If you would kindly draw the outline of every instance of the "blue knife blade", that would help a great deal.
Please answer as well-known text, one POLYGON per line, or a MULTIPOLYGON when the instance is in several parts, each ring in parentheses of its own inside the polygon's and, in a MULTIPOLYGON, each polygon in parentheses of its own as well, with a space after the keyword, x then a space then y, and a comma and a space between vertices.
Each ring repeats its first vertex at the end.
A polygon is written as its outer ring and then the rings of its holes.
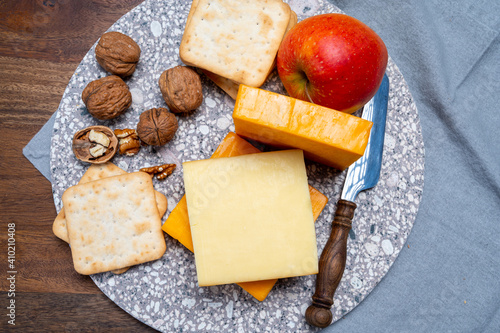
POLYGON ((373 187, 377 184, 380 174, 383 151, 387 109, 388 102, 389 80, 385 75, 376 95, 365 105, 363 109, 362 118, 373 122, 369 140, 364 155, 348 168, 341 196, 342 200, 354 201, 359 192, 373 187))

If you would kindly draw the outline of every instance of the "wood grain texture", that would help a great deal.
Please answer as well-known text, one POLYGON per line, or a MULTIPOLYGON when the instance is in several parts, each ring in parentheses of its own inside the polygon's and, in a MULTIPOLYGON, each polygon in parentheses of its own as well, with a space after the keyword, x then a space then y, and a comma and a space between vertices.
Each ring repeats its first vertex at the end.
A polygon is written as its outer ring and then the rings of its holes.
POLYGON ((312 297, 312 305, 307 308, 305 315, 307 322, 314 326, 323 328, 329 326, 332 321, 333 316, 330 309, 333 304, 333 297, 343 275, 345 269, 347 253, 347 242, 352 223, 352 219, 357 205, 353 202, 343 200, 339 200, 337 206, 336 214, 332 223, 332 230, 329 238, 321 254, 319 264, 319 272, 316 278, 316 287, 314 295, 312 297))
POLYGON ((22 332, 76 332, 85 331, 121 332, 125 331, 148 332, 153 330, 133 318, 108 299, 95 285, 90 278, 76 273, 73 267, 69 246, 52 234, 52 224, 56 214, 50 184, 21 153, 23 148, 57 109, 69 79, 88 50, 109 27, 123 15, 143 1, 139 0, 18 0, 0 2, 0 224, 0 309, 0 331, 15 330, 22 332), (16 223, 16 239, 15 268, 17 272, 15 285, 16 315, 16 327, 9 325, 7 314, 9 283, 7 279, 7 224, 16 223))
MULTIPOLYGON (((155 332, 157 331, 139 321, 134 319, 110 300, 102 293, 98 294, 86 295, 58 293, 22 293, 15 297, 18 310, 16 320, 16 325, 7 327, 0 325, 0 328, 7 328, 9 332, 115 332, 155 332)), ((6 299, 6 293, 2 292, 1 299, 6 299)))

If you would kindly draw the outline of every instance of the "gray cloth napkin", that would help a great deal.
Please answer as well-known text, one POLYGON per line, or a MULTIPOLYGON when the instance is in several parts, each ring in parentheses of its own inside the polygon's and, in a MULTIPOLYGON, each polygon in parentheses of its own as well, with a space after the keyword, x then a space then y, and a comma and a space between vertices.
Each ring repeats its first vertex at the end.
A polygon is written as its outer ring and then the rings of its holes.
POLYGON ((48 121, 34 137, 30 141, 23 149, 23 155, 51 182, 50 161, 50 154, 51 138, 56 115, 55 112, 48 121))
MULTIPOLYGON (((500 120, 500 1, 482 0, 446 1, 348 0, 332 0, 340 9, 370 25, 385 41, 391 56, 405 77, 419 110, 426 151, 425 189, 418 216, 407 244, 386 276, 368 297, 346 317, 323 331, 335 332, 500 332, 500 137, 498 133, 500 120)), ((49 151, 54 116, 23 150, 25 156, 50 180, 49 151)))

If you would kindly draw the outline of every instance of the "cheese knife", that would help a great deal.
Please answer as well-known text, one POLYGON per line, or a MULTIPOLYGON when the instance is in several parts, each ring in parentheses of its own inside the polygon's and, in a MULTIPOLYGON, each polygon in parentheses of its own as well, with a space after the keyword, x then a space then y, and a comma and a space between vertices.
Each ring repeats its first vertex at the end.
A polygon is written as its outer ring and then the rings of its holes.
POLYGON ((333 296, 341 280, 346 264, 347 241, 355 210, 357 206, 354 201, 359 192, 373 187, 378 183, 381 167, 388 100, 389 78, 385 74, 383 80, 376 94, 363 108, 362 118, 372 121, 373 125, 364 155, 348 168, 342 192, 332 224, 332 231, 320 257, 319 266, 319 272, 316 279, 316 287, 311 304, 306 311, 305 317, 309 324, 319 327, 326 327, 331 323, 333 316, 330 309, 333 304, 333 296))

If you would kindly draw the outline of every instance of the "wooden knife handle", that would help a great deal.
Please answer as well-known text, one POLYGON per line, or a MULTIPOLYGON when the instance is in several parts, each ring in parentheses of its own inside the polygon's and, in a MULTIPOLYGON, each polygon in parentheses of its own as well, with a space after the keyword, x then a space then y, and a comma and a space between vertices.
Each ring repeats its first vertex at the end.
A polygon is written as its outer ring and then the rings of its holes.
POLYGON ((316 281, 316 289, 312 299, 312 303, 306 311, 305 316, 308 323, 314 326, 323 328, 328 326, 331 322, 333 317, 330 309, 333 303, 333 296, 341 280, 346 264, 346 251, 348 235, 351 228, 354 212, 357 206, 354 202, 343 200, 339 200, 334 219, 332 223, 332 230, 330 236, 320 257, 319 266, 319 271, 316 281))

